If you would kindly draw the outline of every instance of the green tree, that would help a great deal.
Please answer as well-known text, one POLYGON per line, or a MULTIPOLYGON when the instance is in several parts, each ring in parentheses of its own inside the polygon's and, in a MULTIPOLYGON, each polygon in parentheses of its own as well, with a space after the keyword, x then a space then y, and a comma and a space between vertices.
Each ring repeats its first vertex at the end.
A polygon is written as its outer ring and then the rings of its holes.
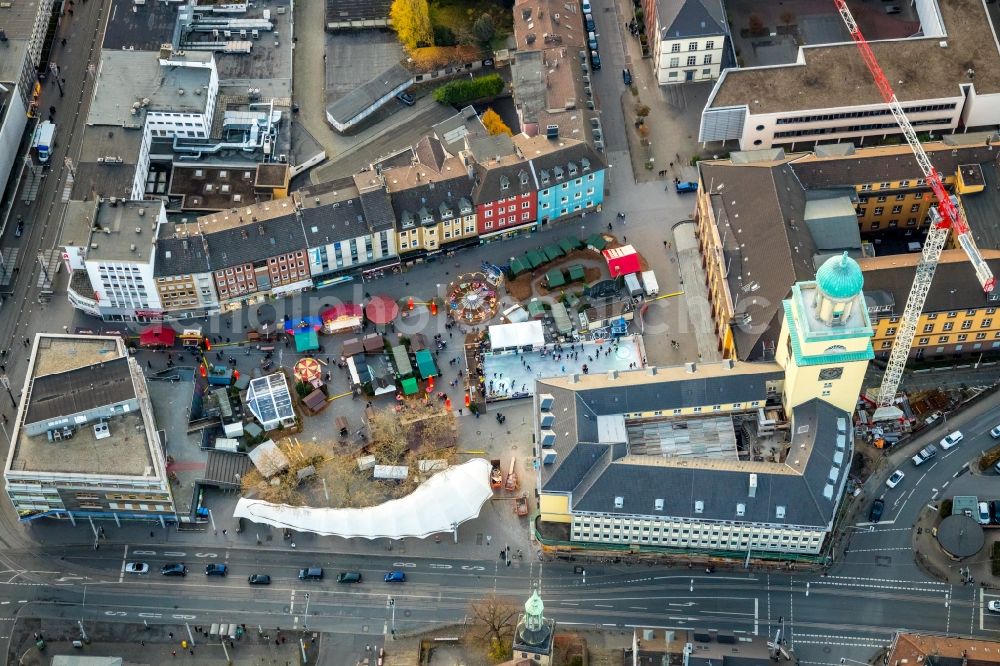
POLYGON ((493 19, 491 15, 487 13, 483 13, 473 24, 473 33, 480 42, 486 44, 492 40, 496 33, 496 27, 493 19))
POLYGON ((491 108, 487 108, 485 112, 481 115, 481 120, 490 135, 496 135, 505 134, 509 136, 512 135, 512 130, 504 122, 499 115, 491 108))
POLYGON ((390 19, 401 43, 409 49, 433 45, 433 32, 429 12, 429 6, 427 0, 393 0, 390 11, 390 19))

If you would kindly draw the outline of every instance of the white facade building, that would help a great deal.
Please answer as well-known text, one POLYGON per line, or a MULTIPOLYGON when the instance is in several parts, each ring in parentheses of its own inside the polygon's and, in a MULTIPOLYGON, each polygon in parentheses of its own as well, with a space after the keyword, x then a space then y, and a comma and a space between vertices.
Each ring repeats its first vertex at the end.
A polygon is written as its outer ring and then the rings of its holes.
POLYGON ((22 522, 47 517, 74 520, 92 518, 173 522, 177 520, 165 458, 142 370, 128 353, 125 339, 115 336, 37 334, 34 341, 21 400, 11 429, 11 444, 5 467, 6 492, 22 522))
MULTIPOLYGON (((780 146, 849 141, 863 144, 866 138, 878 140, 901 132, 866 68, 862 67, 856 44, 852 43, 800 47, 795 64, 725 70, 717 82, 701 115, 700 142, 737 142, 741 150, 765 149, 780 146)), ((930 0, 920 0, 913 5, 921 23, 920 37, 879 41, 870 44, 916 132, 936 134, 980 128, 995 128, 1000 122, 1000 46, 990 17, 981 3, 940 3, 930 0), (921 62, 934 62, 934 68, 920 68, 921 62)))
POLYGON ((90 290, 77 288, 78 282, 71 281, 70 301, 76 306, 92 315, 95 307, 98 315, 106 320, 121 321, 143 321, 160 318, 163 309, 156 286, 154 271, 156 249, 154 241, 158 234, 160 225, 166 223, 166 212, 162 201, 133 201, 97 200, 93 213, 93 230, 87 247, 67 245, 64 250, 64 258, 74 272, 80 269, 87 275, 90 290))
POLYGON ((725 54, 727 31, 720 4, 711 0, 646 0, 647 35, 653 55, 654 70, 659 84, 664 85, 718 79, 725 54))

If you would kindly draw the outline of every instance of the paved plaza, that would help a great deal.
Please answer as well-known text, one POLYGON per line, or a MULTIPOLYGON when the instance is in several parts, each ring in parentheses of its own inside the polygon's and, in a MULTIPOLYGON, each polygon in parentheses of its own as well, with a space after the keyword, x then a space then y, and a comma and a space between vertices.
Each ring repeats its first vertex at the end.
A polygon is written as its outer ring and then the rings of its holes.
POLYGON ((567 345, 550 344, 539 350, 517 352, 485 353, 482 360, 483 374, 479 381, 486 387, 487 401, 507 400, 534 396, 535 380, 561 376, 577 373, 588 374, 645 367, 645 356, 641 336, 633 335, 614 340, 574 343, 567 345))

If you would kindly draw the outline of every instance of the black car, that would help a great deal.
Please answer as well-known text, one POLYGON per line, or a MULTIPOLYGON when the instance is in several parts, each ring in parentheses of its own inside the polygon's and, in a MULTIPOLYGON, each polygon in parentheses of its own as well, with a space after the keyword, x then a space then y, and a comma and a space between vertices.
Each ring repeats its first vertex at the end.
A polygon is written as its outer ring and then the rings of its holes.
POLYGON ((598 51, 594 50, 591 50, 590 55, 591 62, 591 66, 592 70, 597 71, 601 69, 601 59, 598 51))
POLYGON ((991 518, 991 522, 995 524, 1000 524, 1000 500, 990 500, 989 505, 991 518))
POLYGON ((402 103, 408 106, 413 106, 415 103, 415 98, 407 92, 403 91, 396 95, 396 99, 402 103))
POLYGON ((218 563, 214 563, 212 564, 208 564, 205 569, 205 576, 220 576, 225 577, 227 574, 227 568, 226 564, 218 563))
POLYGON ((248 583, 251 585, 268 585, 271 583, 271 579, 269 575, 265 574, 251 574, 248 578, 248 583))
POLYGON ((879 522, 883 514, 884 508, 884 501, 881 499, 876 499, 873 503, 868 516, 870 524, 879 522))
POLYGON ((586 31, 590 32, 595 31, 595 24, 593 18, 591 14, 587 13, 585 16, 585 27, 586 31))
POLYGON ((187 568, 183 563, 171 563, 164 565, 161 569, 161 575, 166 576, 186 576, 187 568))
POLYGON ((625 68, 622 71, 624 85, 629 86, 632 84, 633 79, 629 69, 625 68))

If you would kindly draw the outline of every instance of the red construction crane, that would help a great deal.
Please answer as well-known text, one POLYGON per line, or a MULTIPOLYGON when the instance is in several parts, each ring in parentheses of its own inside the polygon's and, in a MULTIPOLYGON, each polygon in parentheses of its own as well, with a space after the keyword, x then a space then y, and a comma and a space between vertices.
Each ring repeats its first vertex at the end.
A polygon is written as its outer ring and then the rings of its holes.
POLYGON ((930 161, 880 65, 849 10, 845 0, 833 0, 839 12, 860 52, 883 98, 901 129, 928 184, 937 198, 937 206, 931 210, 932 221, 916 271, 915 278, 903 312, 879 392, 878 407, 873 417, 878 421, 899 415, 893 404, 928 292, 949 231, 954 231, 958 243, 969 257, 983 290, 989 292, 993 290, 996 280, 974 241, 962 210, 947 192, 939 174, 930 161))

